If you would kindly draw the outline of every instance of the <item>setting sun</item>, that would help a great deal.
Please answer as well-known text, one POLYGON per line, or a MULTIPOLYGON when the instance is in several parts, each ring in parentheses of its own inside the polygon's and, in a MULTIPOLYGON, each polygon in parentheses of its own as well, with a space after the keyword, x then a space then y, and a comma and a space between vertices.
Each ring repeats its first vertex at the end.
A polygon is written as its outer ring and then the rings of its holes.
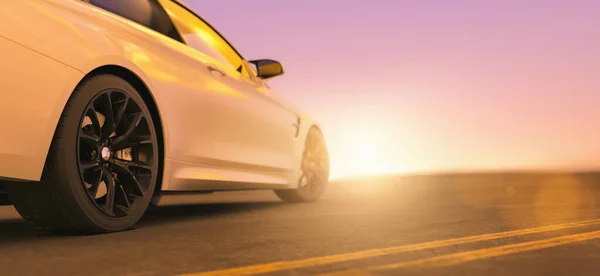
POLYGON ((367 140, 359 140, 352 145, 352 152, 350 153, 352 162, 352 170, 356 173, 371 173, 375 171, 379 168, 380 154, 378 147, 372 142, 367 140))
POLYGON ((333 150, 332 155, 334 156, 338 156, 333 163, 332 174, 332 178, 360 175, 364 175, 382 173, 390 172, 389 164, 386 164, 385 160, 387 160, 386 153, 383 149, 384 143, 372 137, 362 136, 358 136, 354 135, 352 139, 348 139, 338 147, 333 150))

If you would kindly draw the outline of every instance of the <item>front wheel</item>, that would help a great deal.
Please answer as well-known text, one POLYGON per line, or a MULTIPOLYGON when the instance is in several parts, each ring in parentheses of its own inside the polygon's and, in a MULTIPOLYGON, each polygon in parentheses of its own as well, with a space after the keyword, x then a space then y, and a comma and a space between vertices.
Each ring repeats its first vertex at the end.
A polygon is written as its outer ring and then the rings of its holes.
POLYGON ((13 183, 8 186, 10 201, 25 220, 47 231, 77 233, 101 233, 119 231, 132 227, 141 217, 147 209, 157 182, 157 173, 159 166, 157 136, 151 115, 142 98, 133 86, 122 79, 112 75, 99 75, 87 79, 78 86, 69 100, 62 114, 51 145, 40 183, 13 183))
POLYGON ((311 128, 308 133, 305 143, 305 148, 301 165, 302 173, 298 184, 298 188, 286 190, 274 190, 277 196, 284 201, 289 202, 313 202, 318 200, 324 193, 328 184, 329 174, 329 158, 325 142, 322 134, 317 128, 311 128))

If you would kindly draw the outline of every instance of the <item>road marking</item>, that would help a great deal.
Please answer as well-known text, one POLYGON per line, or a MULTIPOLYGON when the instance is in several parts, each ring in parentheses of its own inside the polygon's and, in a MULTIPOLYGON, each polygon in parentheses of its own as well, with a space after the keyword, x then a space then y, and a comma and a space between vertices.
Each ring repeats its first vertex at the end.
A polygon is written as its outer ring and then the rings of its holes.
POLYGON ((363 251, 311 258, 291 261, 283 261, 242 267, 211 271, 198 273, 184 274, 181 276, 202 276, 225 275, 253 275, 272 272, 339 263, 349 261, 389 255, 420 250, 484 241, 545 232, 596 225, 600 225, 600 219, 591 220, 540 227, 511 231, 488 234, 452 239, 428 242, 423 243, 363 251))
POLYGON ((385 265, 360 269, 354 269, 330 273, 318 274, 322 276, 347 275, 370 275, 372 272, 419 266, 434 267, 441 267, 455 265, 471 261, 525 252, 538 250, 579 242, 600 238, 600 231, 593 231, 584 233, 526 242, 476 250, 449 254, 416 260, 385 265))

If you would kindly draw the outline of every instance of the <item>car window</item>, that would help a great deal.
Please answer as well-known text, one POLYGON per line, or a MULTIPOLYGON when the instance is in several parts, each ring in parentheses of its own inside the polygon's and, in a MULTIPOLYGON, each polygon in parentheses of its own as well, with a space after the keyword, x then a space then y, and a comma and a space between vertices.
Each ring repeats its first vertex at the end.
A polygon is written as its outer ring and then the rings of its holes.
POLYGON ((87 0, 87 2, 95 6, 145 26, 179 41, 183 41, 182 40, 173 24, 165 12, 156 0, 87 0))
POLYGON ((163 1, 163 6, 182 36, 186 43, 191 47, 197 50, 229 65, 246 77, 251 78, 242 58, 238 54, 227 42, 224 38, 219 35, 213 28, 201 19, 178 4, 172 1, 163 1))

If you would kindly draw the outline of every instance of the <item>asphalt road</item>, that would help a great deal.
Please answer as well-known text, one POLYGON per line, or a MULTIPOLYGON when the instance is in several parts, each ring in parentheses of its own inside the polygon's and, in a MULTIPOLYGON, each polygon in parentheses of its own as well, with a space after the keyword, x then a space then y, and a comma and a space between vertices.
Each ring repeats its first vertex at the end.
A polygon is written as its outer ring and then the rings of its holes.
POLYGON ((333 184, 322 201, 312 204, 283 204, 269 192, 228 193, 169 199, 165 203, 171 205, 149 211, 135 230, 98 236, 52 236, 36 233, 9 207, 0 207, 0 275, 175 275, 189 273, 200 275, 251 275, 263 273, 270 275, 596 275, 600 270, 600 175, 517 175, 498 174, 490 175, 424 176, 365 179, 333 184), (172 205, 199 202, 194 205, 172 205))

